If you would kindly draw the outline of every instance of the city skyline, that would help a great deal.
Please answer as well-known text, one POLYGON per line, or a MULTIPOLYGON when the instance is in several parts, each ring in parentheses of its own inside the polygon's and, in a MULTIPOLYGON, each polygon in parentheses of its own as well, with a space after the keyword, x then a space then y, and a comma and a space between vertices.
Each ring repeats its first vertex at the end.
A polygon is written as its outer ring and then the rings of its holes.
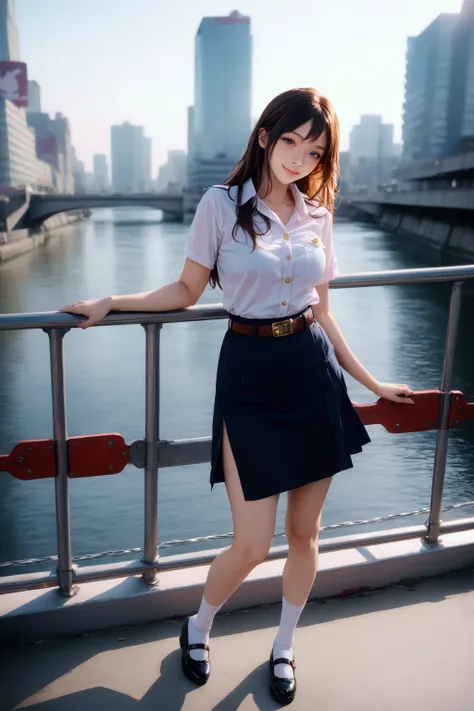
POLYGON ((97 7, 87 0, 79 8, 65 5, 57 0, 43 0, 40 15, 35 17, 29 0, 16 0, 21 56, 28 65, 29 77, 41 85, 44 112, 62 111, 70 119, 74 144, 88 171, 92 169, 93 153, 106 153, 110 161, 110 125, 127 121, 142 125, 153 142, 152 176, 156 176, 158 166, 166 161, 168 150, 187 148, 187 108, 193 103, 194 37, 202 17, 227 14, 236 9, 251 17, 254 52, 252 72, 252 116, 257 116, 274 95, 293 86, 313 85, 331 98, 341 119, 342 149, 348 148, 349 132, 363 114, 380 114, 385 122, 395 124, 395 141, 400 142, 407 38, 420 32, 441 12, 459 13, 462 0, 433 0, 412 4, 405 0, 392 4, 362 0, 357 5, 341 0, 328 7, 319 7, 313 23, 283 1, 244 2, 232 4, 208 0, 197 3, 186 0, 179 7, 167 9, 166 16, 151 0, 140 0, 132 6, 123 0, 104 1, 97 7), (153 30, 160 27, 159 42, 153 30), (316 42, 320 53, 313 51, 316 42))

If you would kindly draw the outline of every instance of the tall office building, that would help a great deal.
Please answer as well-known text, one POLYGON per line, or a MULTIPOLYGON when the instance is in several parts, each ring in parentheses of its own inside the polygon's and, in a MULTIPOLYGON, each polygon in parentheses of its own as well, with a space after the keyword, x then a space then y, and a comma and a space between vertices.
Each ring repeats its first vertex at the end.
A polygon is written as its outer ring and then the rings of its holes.
POLYGON ((104 192, 108 190, 109 184, 107 157, 105 154, 94 154, 93 159, 93 189, 98 192, 104 192))
POLYGON ((35 131, 36 141, 36 154, 38 158, 47 162, 55 169, 54 186, 58 192, 70 194, 74 192, 74 175, 70 125, 67 118, 57 112, 53 120, 47 113, 28 111, 26 115, 28 125, 35 131))
POLYGON ((85 178, 85 166, 84 162, 78 159, 76 151, 74 147, 72 147, 72 160, 73 170, 74 186, 74 190, 76 194, 83 194, 85 191, 85 187, 86 183, 85 178))
POLYGON ((41 91, 40 86, 37 81, 29 80, 28 83, 28 105, 26 109, 27 113, 41 113, 41 91))
POLYGON ((125 123, 111 127, 111 148, 112 184, 115 192, 145 192, 150 189, 151 181, 151 138, 145 137, 143 127, 133 125, 125 121, 125 123))
POLYGON ((398 159, 393 141, 394 129, 393 124, 384 124, 380 115, 366 115, 361 117, 360 123, 351 130, 346 181, 352 190, 363 189, 376 189, 381 185, 389 182, 391 178, 398 159))
POLYGON ((72 154, 71 131, 69 120, 61 113, 57 112, 53 120, 54 130, 60 149, 64 157, 64 162, 62 176, 64 193, 74 193, 73 167, 72 154))
POLYGON ((53 186, 55 190, 60 193, 66 192, 66 188, 63 177, 65 170, 65 158, 56 134, 54 123, 47 113, 26 112, 26 119, 30 128, 34 131, 36 155, 39 159, 49 164, 53 170, 53 186))
POLYGON ((11 101, 0 98, 0 187, 21 187, 30 186, 35 189, 54 188, 54 172, 51 165, 36 158, 35 133, 27 124, 25 110, 14 105, 11 101))
POLYGON ((6 61, 20 61, 19 36, 18 29, 15 22, 15 0, 0 0, 0 59, 6 61))
POLYGON ((403 125, 403 159, 406 163, 412 160, 434 158, 452 154, 461 150, 464 142, 474 137, 474 0, 464 0, 460 14, 441 14, 418 36, 408 38, 403 125))
POLYGON ((187 172, 187 155, 185 151, 181 150, 170 150, 168 154, 167 162, 160 167, 156 183, 156 187, 159 192, 171 192, 181 194, 186 186, 187 172))
POLYGON ((139 182, 139 192, 148 192, 151 190, 152 178, 152 138, 144 136, 142 144, 142 170, 139 182))
POLYGON ((223 181, 232 169, 244 150, 250 134, 251 126, 251 72, 252 44, 250 19, 236 11, 225 17, 207 17, 202 19, 195 40, 195 90, 194 105, 188 114, 188 190, 194 193, 198 200, 209 186, 223 181))
POLYGON ((447 118, 446 154, 453 154, 463 150, 463 146, 472 151, 474 147, 474 0, 464 0, 460 16, 454 30, 447 118))
POLYGON ((209 17, 202 20, 195 39, 195 92, 194 115, 194 136, 199 154, 206 158, 213 158, 220 153, 238 159, 249 137, 251 116, 250 110, 251 94, 251 48, 250 19, 235 12, 226 17, 209 17))
MULTIPOLYGON (((54 170, 48 163, 38 160, 36 152, 36 142, 35 131, 27 123, 25 109, 17 106, 11 101, 2 97, 0 101, 0 187, 18 187, 31 186, 38 189, 47 188, 51 190, 54 186, 54 170)), ((0 0, 0 61, 20 61, 19 38, 14 15, 15 5, 14 0, 0 0)))

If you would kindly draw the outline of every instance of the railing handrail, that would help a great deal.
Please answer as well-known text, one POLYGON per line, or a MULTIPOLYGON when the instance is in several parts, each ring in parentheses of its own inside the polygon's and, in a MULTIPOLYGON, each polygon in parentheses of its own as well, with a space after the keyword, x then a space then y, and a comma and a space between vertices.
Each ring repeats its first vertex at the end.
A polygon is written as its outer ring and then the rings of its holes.
MULTIPOLYGON (((146 333, 145 441, 140 444, 146 455, 144 460, 145 476, 144 556, 141 561, 121 566, 96 566, 92 569, 74 570, 71 547, 68 477, 69 473, 64 342, 67 332, 81 323, 84 317, 58 312, 0 315, 0 330, 43 329, 49 336, 55 455, 55 481, 58 554, 57 576, 17 576, 12 580, 0 583, 0 592, 58 585, 61 595, 74 595, 76 582, 143 573, 144 582, 152 583, 160 570, 209 564, 209 555, 187 556, 183 559, 160 561, 158 557, 158 521, 157 517, 159 460, 157 446, 161 442, 159 430, 160 378, 160 333, 162 323, 170 323, 222 319, 228 316, 221 304, 209 304, 168 312, 112 312, 97 326, 108 325, 142 324, 146 333)), ((383 271, 346 275, 333 280, 331 288, 347 288, 402 284, 452 282, 439 401, 439 411, 437 419, 437 436, 428 523, 399 531, 372 534, 363 539, 366 545, 422 537, 431 544, 437 544, 442 532, 470 530, 474 527, 474 519, 452 523, 443 523, 440 518, 451 412, 453 364, 460 313, 463 281, 474 279, 474 264, 460 266, 383 271)), ((342 541, 323 541, 321 548, 338 550, 358 545, 355 537, 342 541)), ((187 451, 185 464, 200 462, 191 440, 183 444, 186 449, 191 442, 191 458, 187 451)), ((285 556, 283 550, 277 549, 270 552, 269 559, 285 556)), ((170 466, 176 466, 178 462, 174 460, 170 466)))
MULTIPOLYGON (((474 279, 474 264, 447 267, 434 267, 366 272, 344 275, 331 281, 331 288, 354 288, 406 284, 433 283, 445 282, 447 283, 474 279)), ((192 306, 184 309, 162 312, 137 312, 129 311, 111 312, 96 326, 189 322, 227 318, 228 314, 221 303, 192 306)), ((11 330, 61 328, 75 328, 83 321, 85 317, 55 311, 18 314, 0 314, 0 331, 11 330)))

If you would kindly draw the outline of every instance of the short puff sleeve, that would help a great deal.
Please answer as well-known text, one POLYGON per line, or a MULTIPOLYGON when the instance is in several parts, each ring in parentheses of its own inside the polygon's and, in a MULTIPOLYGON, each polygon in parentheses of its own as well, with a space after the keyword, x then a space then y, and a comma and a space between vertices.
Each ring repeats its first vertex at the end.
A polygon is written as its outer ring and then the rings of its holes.
POLYGON ((320 278, 315 286, 329 282, 339 275, 339 270, 335 251, 333 243, 333 218, 331 213, 328 210, 325 215, 321 218, 323 222, 321 238, 325 249, 326 265, 324 270, 320 278))
POLYGON ((216 264, 221 234, 219 222, 219 206, 218 201, 217 188, 210 188, 203 196, 197 207, 190 229, 187 240, 186 249, 186 256, 192 260, 209 269, 213 269, 216 264))

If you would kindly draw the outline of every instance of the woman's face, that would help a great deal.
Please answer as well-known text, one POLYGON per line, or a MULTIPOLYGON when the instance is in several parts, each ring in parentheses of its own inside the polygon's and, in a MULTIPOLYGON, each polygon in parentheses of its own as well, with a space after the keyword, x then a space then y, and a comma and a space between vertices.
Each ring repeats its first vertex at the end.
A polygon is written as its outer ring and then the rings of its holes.
MULTIPOLYGON (((327 147, 327 133, 326 129, 316 140, 305 140, 311 129, 312 123, 308 121, 294 130, 282 134, 275 144, 269 161, 272 174, 283 184, 289 184, 305 177, 314 171, 318 165, 327 147)), ((265 129, 260 129, 259 136, 259 145, 265 148, 267 137, 265 129)))

